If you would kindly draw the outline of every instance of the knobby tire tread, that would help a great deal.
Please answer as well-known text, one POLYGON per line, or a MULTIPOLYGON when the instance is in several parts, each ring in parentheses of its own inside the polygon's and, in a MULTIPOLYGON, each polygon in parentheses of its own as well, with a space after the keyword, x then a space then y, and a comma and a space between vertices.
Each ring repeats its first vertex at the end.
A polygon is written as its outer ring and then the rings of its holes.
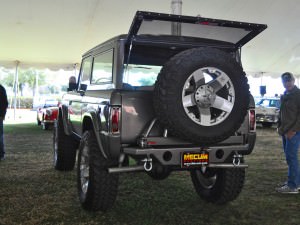
MULTIPOLYGON (((109 174, 107 169, 111 166, 116 166, 115 161, 109 159, 105 159, 102 154, 100 150, 95 136, 92 131, 88 131, 84 133, 79 149, 81 149, 88 145, 89 153, 89 160, 90 166, 89 177, 90 181, 89 184, 86 198, 81 202, 84 209, 91 211, 106 211, 112 207, 116 199, 118 190, 118 182, 119 178, 118 174, 109 174)), ((78 184, 79 192, 81 192, 80 182, 79 177, 80 173, 78 169, 78 184)), ((78 164, 78 168, 81 166, 78 164)))
POLYGON ((60 112, 58 118, 59 119, 55 122, 57 123, 53 130, 53 142, 55 142, 55 134, 57 131, 57 159, 55 163, 55 168, 56 170, 65 171, 69 171, 74 169, 76 158, 76 150, 78 146, 78 142, 73 138, 72 137, 65 134, 63 125, 62 116, 60 112))
POLYGON ((191 176, 194 187, 199 196, 205 201, 217 204, 225 204, 236 199, 242 190, 244 185, 245 177, 245 168, 230 168, 228 169, 218 169, 217 176, 217 180, 214 186, 210 189, 204 188, 198 180, 196 174, 195 176, 195 171, 191 171, 191 176))

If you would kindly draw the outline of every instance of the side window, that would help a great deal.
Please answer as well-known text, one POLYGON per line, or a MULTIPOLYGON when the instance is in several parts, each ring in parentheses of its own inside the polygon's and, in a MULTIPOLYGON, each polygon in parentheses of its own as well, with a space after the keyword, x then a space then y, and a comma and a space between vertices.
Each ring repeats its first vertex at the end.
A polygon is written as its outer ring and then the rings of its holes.
POLYGON ((91 84, 95 85, 110 84, 112 83, 113 67, 113 50, 110 50, 94 57, 93 68, 92 75, 91 84))
POLYGON ((276 103, 275 100, 270 100, 270 107, 276 107, 276 103))
MULTIPOLYGON (((145 86, 153 86, 161 69, 161 66, 143 65, 129 64, 125 73, 124 74, 123 79, 123 83, 129 84, 129 85, 138 87, 145 86)), ((126 67, 125 64, 124 67, 126 67)))
POLYGON ((80 80, 81 78, 80 84, 84 84, 89 85, 90 83, 90 75, 91 67, 92 63, 91 65, 92 58, 90 57, 83 59, 81 69, 80 76, 80 80))
POLYGON ((264 106, 265 107, 269 107, 270 103, 270 101, 266 99, 262 100, 262 101, 260 105, 264 106))

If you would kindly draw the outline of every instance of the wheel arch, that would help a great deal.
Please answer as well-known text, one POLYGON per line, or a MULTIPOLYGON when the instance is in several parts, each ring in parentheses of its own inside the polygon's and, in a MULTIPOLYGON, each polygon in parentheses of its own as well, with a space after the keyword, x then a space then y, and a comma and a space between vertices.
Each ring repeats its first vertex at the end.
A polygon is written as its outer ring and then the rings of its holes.
POLYGON ((71 135, 72 133, 72 129, 70 123, 68 121, 68 107, 64 105, 61 105, 63 106, 59 108, 58 116, 58 118, 60 113, 62 116, 62 120, 65 134, 67 135, 71 135))
POLYGON ((83 115, 82 126, 82 135, 85 131, 89 130, 93 130, 94 133, 100 150, 104 158, 108 159, 108 156, 104 149, 100 136, 101 126, 100 127, 101 121, 99 117, 97 117, 96 113, 92 111, 93 112, 88 112, 83 115))

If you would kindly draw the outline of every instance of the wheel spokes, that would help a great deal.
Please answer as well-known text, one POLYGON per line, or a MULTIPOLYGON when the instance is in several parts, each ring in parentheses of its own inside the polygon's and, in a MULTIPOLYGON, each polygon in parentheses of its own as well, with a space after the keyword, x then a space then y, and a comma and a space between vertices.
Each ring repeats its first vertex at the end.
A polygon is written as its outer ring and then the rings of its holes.
POLYGON ((83 167, 82 165, 80 169, 81 171, 81 177, 84 178, 88 178, 89 176, 89 167, 83 165, 83 167))
POLYGON ((219 96, 216 96, 216 98, 213 104, 212 103, 212 107, 216 108, 229 113, 229 111, 230 113, 233 107, 233 103, 219 96))
POLYGON ((89 161, 88 148, 86 147, 84 147, 81 153, 80 173, 80 177, 82 192, 86 194, 88 188, 89 180, 89 161))
POLYGON ((187 95, 182 98, 182 102, 184 107, 188 107, 192 106, 196 104, 194 100, 194 92, 193 94, 187 95))
POLYGON ((182 104, 185 111, 191 120, 201 125, 206 126, 211 126, 216 125, 222 123, 226 119, 233 109, 235 100, 235 92, 233 84, 231 81, 229 76, 218 68, 210 67, 204 67, 193 72, 187 79, 184 84, 182 92, 182 104))
POLYGON ((200 115, 200 120, 201 124, 205 126, 209 126, 211 123, 211 115, 210 108, 204 108, 198 107, 198 108, 200 115))
POLYGON ((198 86, 205 84, 205 78, 202 70, 199 70, 195 71, 192 75, 192 76, 195 82, 196 86, 196 87, 200 87, 198 86))
POLYGON ((211 86, 213 88, 214 92, 215 93, 225 86, 229 80, 229 77, 224 73, 220 73, 222 74, 215 79, 208 83, 210 87, 211 86))

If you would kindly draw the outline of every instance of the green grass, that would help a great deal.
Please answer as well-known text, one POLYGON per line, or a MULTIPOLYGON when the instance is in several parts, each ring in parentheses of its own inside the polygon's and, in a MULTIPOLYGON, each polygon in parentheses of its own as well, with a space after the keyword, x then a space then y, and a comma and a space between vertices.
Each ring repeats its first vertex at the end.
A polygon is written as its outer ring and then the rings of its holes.
POLYGON ((76 185, 76 171, 66 172, 54 171, 52 164, 52 131, 44 131, 34 123, 5 125, 5 138, 7 157, 5 161, 0 162, 0 224, 6 225, 13 224, 108 224, 116 225, 173 224, 209 224, 213 225, 222 224, 256 224, 273 225, 300 224, 300 195, 284 195, 276 193, 274 189, 278 183, 284 180, 287 172, 287 168, 281 148, 281 142, 274 129, 258 129, 257 143, 254 152, 245 159, 249 166, 246 172, 246 180, 244 188, 238 199, 224 206, 218 206, 204 202, 195 193, 189 174, 185 172, 174 172, 168 179, 161 181, 153 180, 144 173, 129 173, 120 175, 119 193, 113 208, 105 213, 99 212, 93 213, 83 210, 78 201, 76 185))

